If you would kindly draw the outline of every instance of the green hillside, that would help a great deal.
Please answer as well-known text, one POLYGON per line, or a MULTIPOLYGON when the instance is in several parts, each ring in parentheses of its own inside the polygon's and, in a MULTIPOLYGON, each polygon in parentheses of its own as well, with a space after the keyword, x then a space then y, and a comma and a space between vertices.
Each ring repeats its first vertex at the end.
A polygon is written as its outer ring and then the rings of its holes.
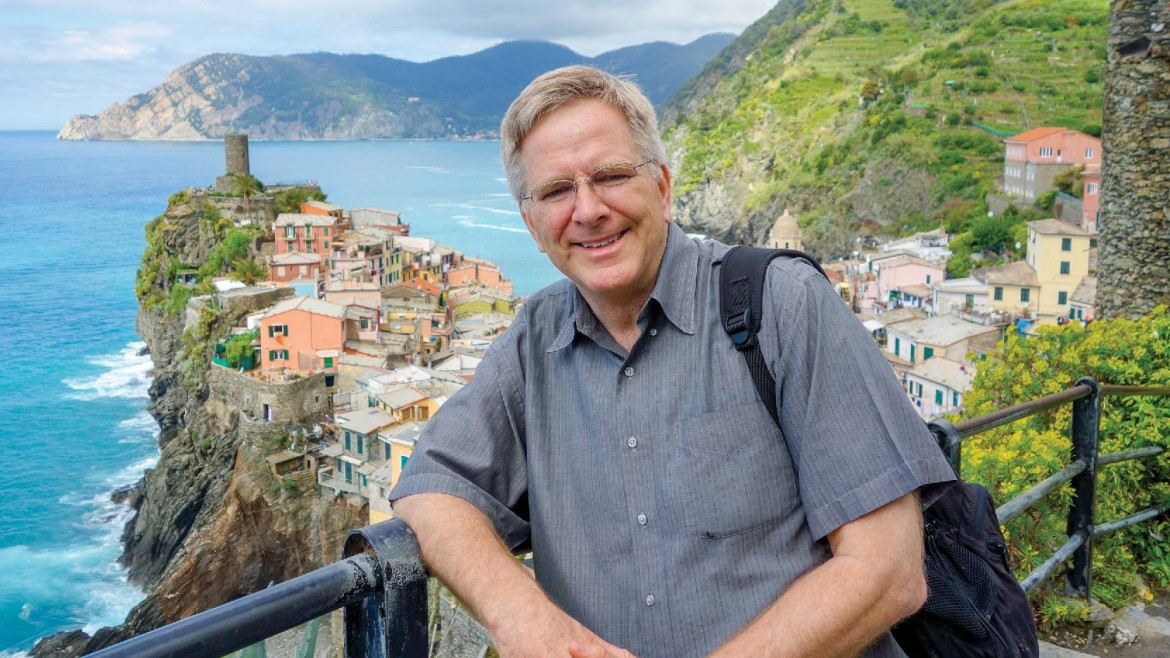
POLYGON ((697 79, 680 90, 667 109, 666 140, 675 160, 675 187, 680 220, 690 228, 732 240, 757 241, 786 206, 796 211, 815 252, 824 257, 848 254, 859 232, 901 233, 945 224, 957 234, 987 213, 982 201, 1002 170, 1002 137, 1045 125, 1062 125, 1100 134, 1108 13, 1106 0, 784 0, 785 12, 774 10, 745 32, 755 43, 732 67, 725 56, 714 60, 697 79))

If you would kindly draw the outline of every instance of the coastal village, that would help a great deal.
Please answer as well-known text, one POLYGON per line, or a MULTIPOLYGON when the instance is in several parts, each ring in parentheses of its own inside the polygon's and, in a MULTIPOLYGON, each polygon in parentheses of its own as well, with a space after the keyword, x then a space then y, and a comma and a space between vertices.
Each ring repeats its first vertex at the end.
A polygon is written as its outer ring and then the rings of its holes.
MULTIPOLYGON (((279 213, 271 227, 272 242, 265 245, 266 280, 251 286, 227 278, 216 282, 215 304, 247 304, 246 323, 217 345, 210 379, 212 403, 239 410, 243 429, 271 433, 274 425, 290 427, 290 444, 266 457, 274 478, 345 498, 350 505, 367 509, 370 524, 392 517, 386 498, 399 477, 425 424, 450 396, 471 380, 492 339, 506 330, 522 301, 515 298, 510 280, 495 265, 411 232, 399 213, 375 208, 351 208, 308 198, 295 213, 279 213), (300 429, 312 419, 312 432, 300 429)), ((1051 189, 1058 174, 1078 167, 1084 178, 1082 198, 1058 192, 1051 218, 1029 222, 1023 259, 973 270, 968 277, 947 280, 948 235, 941 229, 886 242, 860 238, 853 258, 823 263, 834 287, 874 338, 919 414, 927 421, 960 411, 983 355, 994 349, 1009 325, 1026 334, 1043 325, 1093 321, 1097 194, 1100 186, 1100 139, 1072 130, 1046 126, 1006 139, 1000 194, 988 204, 1002 213, 1010 204, 1025 208, 1051 189)), ((786 210, 770 229, 767 247, 802 249, 804 245, 796 216, 786 210)), ((248 173, 246 137, 232 136, 227 139, 228 174, 216 183, 224 189, 233 174, 248 173)), ((188 314, 212 300, 198 296, 189 303, 188 314)))

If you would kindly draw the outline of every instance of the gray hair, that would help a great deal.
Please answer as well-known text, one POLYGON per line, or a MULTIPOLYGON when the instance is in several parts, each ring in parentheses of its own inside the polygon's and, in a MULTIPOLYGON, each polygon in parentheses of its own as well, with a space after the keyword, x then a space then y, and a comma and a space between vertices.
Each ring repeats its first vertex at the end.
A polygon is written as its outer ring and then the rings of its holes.
MULTIPOLYGON (((500 129, 501 153, 510 192, 519 201, 526 184, 521 144, 543 117, 576 101, 588 99, 600 100, 623 112, 631 129, 635 145, 643 158, 662 164, 666 159, 665 149, 659 134, 656 114, 650 101, 636 84, 629 80, 593 67, 576 65, 557 69, 541 75, 528 85, 512 103, 504 116, 500 129)), ((660 167, 651 167, 657 177, 662 176, 660 167)))

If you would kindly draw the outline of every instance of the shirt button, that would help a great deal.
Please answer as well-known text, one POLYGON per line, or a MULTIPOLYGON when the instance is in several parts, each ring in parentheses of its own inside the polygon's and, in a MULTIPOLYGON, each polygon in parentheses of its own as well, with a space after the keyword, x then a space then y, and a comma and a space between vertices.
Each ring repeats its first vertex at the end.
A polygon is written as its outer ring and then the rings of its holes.
POLYGON ((630 367, 626 367, 624 371, 625 376, 629 377, 633 377, 633 376, 635 372, 634 368, 631 366, 630 367))
POLYGON ((658 332, 659 331, 655 328, 651 328, 648 333, 652 336, 656 336, 658 332))
POLYGON ((653 606, 655 601, 654 595, 650 594, 647 596, 645 600, 647 606, 653 606))
POLYGON ((638 444, 638 441, 636 437, 628 437, 627 444, 629 448, 636 448, 638 444))
POLYGON ((641 525, 646 525, 648 520, 646 515, 644 514, 639 514, 637 517, 637 522, 641 525))

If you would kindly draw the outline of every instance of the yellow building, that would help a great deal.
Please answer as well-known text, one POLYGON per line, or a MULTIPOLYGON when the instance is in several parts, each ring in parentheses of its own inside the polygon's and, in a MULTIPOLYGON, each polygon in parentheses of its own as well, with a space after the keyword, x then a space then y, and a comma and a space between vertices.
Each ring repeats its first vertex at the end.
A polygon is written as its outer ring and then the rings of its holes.
POLYGON ((1052 219, 1028 222, 1027 262, 1036 273, 1040 288, 1039 298, 1034 306, 1040 324, 1055 324, 1060 316, 1068 317, 1070 312, 1069 299, 1084 277, 1089 274, 1089 253, 1094 235, 1084 230, 1079 226, 1052 219))
POLYGON ((402 470, 413 452, 414 447, 423 426, 415 421, 384 428, 378 435, 378 439, 383 445, 387 455, 386 461, 369 477, 370 487, 369 523, 374 524, 394 517, 388 500, 389 494, 401 476, 402 470))
POLYGON ((988 305, 989 309, 1033 319, 1037 325, 1056 324, 1061 317, 1070 317, 1070 299, 1080 284, 1089 274, 1090 251, 1096 236, 1077 226, 1054 219, 1027 222, 1028 232, 1025 260, 1007 264, 987 270, 984 275, 988 291, 988 305))

